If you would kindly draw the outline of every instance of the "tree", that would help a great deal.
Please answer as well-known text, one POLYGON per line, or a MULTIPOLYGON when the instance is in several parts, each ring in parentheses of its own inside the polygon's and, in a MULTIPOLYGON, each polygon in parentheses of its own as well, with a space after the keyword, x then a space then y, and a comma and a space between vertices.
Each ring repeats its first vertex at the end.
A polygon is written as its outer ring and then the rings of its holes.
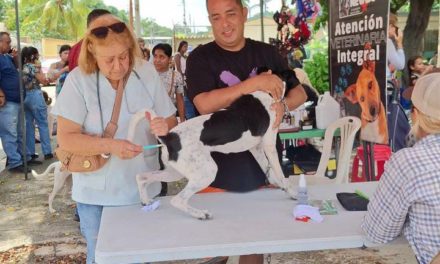
POLYGON ((151 36, 149 35, 158 36, 162 36, 172 37, 173 35, 173 30, 169 28, 161 26, 156 23, 154 19, 147 18, 141 20, 141 33, 142 31, 144 36, 151 36))
POLYGON ((410 0, 410 10, 407 21, 404 31, 404 37, 403 42, 406 61, 410 58, 415 55, 419 55, 423 53, 423 39, 430 17, 431 11, 434 1, 435 0, 410 0))
POLYGON ((6 17, 6 13, 11 9, 14 7, 12 0, 3 0, 5 1, 0 1, 0 21, 5 21, 6 17))
POLYGON ((58 32, 64 34, 70 31, 72 36, 77 39, 85 32, 86 26, 85 27, 86 22, 84 18, 86 17, 90 10, 86 4, 87 0, 22 0, 20 5, 31 8, 29 15, 24 19, 23 23, 31 23, 36 20, 41 26, 50 31, 58 32))

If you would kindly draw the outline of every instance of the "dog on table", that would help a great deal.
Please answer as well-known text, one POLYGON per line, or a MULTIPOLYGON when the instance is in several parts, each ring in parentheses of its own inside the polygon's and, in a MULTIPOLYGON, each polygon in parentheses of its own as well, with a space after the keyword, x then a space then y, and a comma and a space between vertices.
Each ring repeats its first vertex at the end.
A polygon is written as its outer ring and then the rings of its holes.
MULTIPOLYGON (((164 146, 162 150, 162 159, 166 170, 141 173, 136 176, 142 205, 152 204, 153 200, 149 198, 146 188, 149 184, 156 182, 174 182, 184 177, 189 181, 183 190, 171 199, 172 205, 196 218, 203 220, 212 218, 211 213, 206 210, 200 210, 189 205, 188 201, 194 194, 207 187, 215 180, 218 168, 210 153, 214 151, 224 153, 235 153, 249 150, 264 171, 269 171, 267 176, 270 183, 279 187, 288 193, 293 199, 297 193, 293 191, 293 187, 284 176, 278 158, 276 147, 277 130, 272 129, 276 113, 269 109, 275 100, 269 94, 258 91, 251 94, 243 95, 231 104, 227 109, 190 119, 173 128, 166 136, 158 137, 164 146)), ((286 87, 291 87, 293 70, 282 74, 286 83, 286 87)), ((144 111, 136 113, 138 119, 145 118, 144 111)), ((153 119, 155 114, 147 109, 153 119)))
POLYGON ((66 170, 62 170, 62 165, 60 161, 56 161, 49 165, 43 173, 39 174, 36 171, 32 170, 32 174, 35 178, 40 179, 46 178, 53 169, 54 173, 54 184, 53 189, 48 198, 49 212, 52 213, 56 212, 52 205, 54 199, 56 195, 63 187, 68 177, 71 176, 71 172, 70 172, 66 170))
POLYGON ((361 139, 371 142, 374 142, 382 144, 387 144, 388 140, 386 110, 382 102, 380 88, 375 75, 375 61, 365 61, 363 67, 358 76, 356 83, 348 87, 344 92, 345 96, 350 102, 354 104, 358 103, 361 108, 361 139))

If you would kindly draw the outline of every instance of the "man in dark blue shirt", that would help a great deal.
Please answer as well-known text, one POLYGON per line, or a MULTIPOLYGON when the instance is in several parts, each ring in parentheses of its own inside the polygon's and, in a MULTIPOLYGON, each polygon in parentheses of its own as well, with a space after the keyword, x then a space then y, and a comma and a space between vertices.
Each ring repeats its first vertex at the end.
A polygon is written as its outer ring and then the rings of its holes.
POLYGON ((0 32, 0 90, 2 90, 5 96, 6 103, 2 106, 0 106, 0 137, 2 145, 8 159, 7 167, 10 172, 24 172, 23 161, 19 146, 21 145, 22 135, 21 137, 20 120, 20 102, 19 75, 14 60, 15 52, 10 53, 11 47, 11 39, 9 33, 5 32, 0 32))

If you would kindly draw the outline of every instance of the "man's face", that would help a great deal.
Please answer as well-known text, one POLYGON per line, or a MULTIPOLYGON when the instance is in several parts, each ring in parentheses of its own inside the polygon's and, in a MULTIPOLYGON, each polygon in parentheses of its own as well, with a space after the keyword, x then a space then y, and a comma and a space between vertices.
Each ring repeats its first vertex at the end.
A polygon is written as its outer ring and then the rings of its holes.
POLYGON ((155 67, 158 72, 164 72, 168 70, 170 65, 170 62, 171 58, 166 55, 163 50, 159 49, 154 50, 153 59, 154 57, 153 62, 155 67))
POLYGON ((217 44, 225 50, 233 51, 237 51, 244 47, 245 43, 244 32, 244 24, 247 18, 247 9, 242 7, 236 3, 236 0, 209 0, 207 4, 209 19, 212 26, 214 37, 217 44))
POLYGON ((11 41, 10 36, 9 36, 5 34, 1 37, 0 38, 0 53, 3 54, 8 53, 11 48, 11 41))

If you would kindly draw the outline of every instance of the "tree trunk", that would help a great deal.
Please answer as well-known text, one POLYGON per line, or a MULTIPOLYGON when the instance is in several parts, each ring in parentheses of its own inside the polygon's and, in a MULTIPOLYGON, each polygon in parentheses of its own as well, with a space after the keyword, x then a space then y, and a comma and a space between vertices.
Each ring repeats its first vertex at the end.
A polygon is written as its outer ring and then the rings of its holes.
MULTIPOLYGON (((410 58, 416 55, 422 55, 423 51, 423 42, 424 34, 429 22, 431 11, 433 4, 434 0, 410 0, 410 10, 407 21, 404 31, 404 38, 403 43, 406 62, 410 58)), ((408 78, 407 74, 407 70, 405 67, 405 83, 407 83, 408 78)))

